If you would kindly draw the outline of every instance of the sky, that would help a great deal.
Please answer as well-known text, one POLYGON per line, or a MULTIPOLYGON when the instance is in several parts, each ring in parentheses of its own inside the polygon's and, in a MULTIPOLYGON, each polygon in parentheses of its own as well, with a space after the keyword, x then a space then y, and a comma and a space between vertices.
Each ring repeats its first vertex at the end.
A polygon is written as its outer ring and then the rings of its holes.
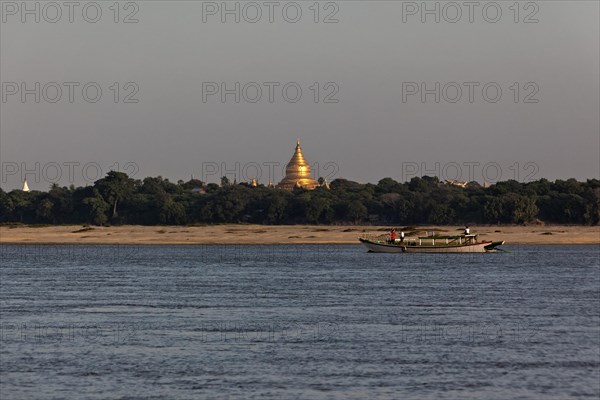
POLYGON ((86 185, 115 168, 139 179, 159 175, 175 181, 192 177, 215 183, 224 175, 241 182, 257 177, 261 183, 280 180, 298 138, 316 177, 374 183, 387 176, 403 182, 415 176, 436 175, 443 179, 475 180, 481 183, 512 179, 523 182, 540 179, 600 178, 599 1, 475 2, 466 7, 465 2, 341 1, 254 2, 146 1, 129 2, 77 2, 74 6, 58 1, 1 2, 0 47, 0 154, 2 170, 0 185, 5 191, 20 187, 25 176, 31 189, 47 190, 51 183, 86 185))

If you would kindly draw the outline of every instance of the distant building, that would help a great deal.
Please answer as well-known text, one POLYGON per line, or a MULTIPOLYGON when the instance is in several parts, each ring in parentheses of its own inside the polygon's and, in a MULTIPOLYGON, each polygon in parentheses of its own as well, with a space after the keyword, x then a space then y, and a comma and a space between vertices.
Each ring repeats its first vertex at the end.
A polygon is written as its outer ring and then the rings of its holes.
POLYGON ((30 192, 30 190, 28 186, 27 179, 25 178, 23 185, 22 191, 25 192, 30 192))
POLYGON ((193 187, 195 188, 191 189, 191 192, 197 194, 206 194, 206 189, 203 187, 193 187))
POLYGON ((319 183, 311 177, 311 170, 310 166, 303 156, 301 147, 300 146, 300 142, 298 139, 296 146, 295 151, 291 159, 286 168, 286 175, 277 186, 277 188, 288 190, 292 190, 296 187, 311 190, 319 187, 319 183))
POLYGON ((200 194, 206 194, 206 186, 205 182, 195 179, 194 180, 193 175, 190 180, 186 185, 193 187, 190 190, 191 193, 200 194))
POLYGON ((445 180, 446 184, 455 186, 463 188, 466 188, 468 184, 468 182, 467 181, 451 180, 445 180))

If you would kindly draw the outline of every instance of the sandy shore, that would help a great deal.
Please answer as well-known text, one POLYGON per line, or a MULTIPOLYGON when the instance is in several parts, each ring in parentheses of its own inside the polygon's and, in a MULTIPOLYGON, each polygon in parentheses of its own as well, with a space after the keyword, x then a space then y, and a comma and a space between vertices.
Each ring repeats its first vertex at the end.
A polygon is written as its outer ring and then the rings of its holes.
MULTIPOLYGON (((363 232, 376 235, 386 233, 390 227, 362 226, 305 226, 219 225, 193 226, 119 226, 107 227, 61 226, 47 226, 41 227, 16 225, 18 226, 0 226, 0 244, 7 244, 358 244, 357 239, 363 232)), ((471 226, 471 232, 479 233, 482 240, 504 240, 508 244, 600 244, 600 226, 548 226, 471 226)), ((456 234, 462 231, 462 227, 418 227, 419 233, 412 231, 411 234, 422 234, 426 231, 433 231, 437 234, 456 234)))

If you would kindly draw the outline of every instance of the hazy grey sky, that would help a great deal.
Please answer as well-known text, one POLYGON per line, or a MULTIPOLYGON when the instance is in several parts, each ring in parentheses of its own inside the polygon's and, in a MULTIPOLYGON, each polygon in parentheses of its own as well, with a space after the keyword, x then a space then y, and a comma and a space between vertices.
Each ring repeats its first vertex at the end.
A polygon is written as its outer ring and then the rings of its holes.
POLYGON ((2 1, 0 56, 2 95, 0 127, 3 172, 0 184, 5 191, 20 186, 21 168, 35 170, 40 162, 40 173, 27 174, 31 189, 45 190, 61 165, 61 184, 84 184, 82 167, 92 179, 97 165, 105 172, 113 165, 137 164, 136 178, 161 175, 175 181, 193 176, 215 181, 227 171, 212 172, 215 165, 232 170, 240 162, 240 179, 257 174, 246 163, 263 165, 261 181, 267 183, 269 169, 264 163, 280 163, 273 179, 278 180, 299 136, 308 161, 319 164, 319 175, 374 182, 387 176, 400 180, 424 174, 477 179, 516 179, 598 178, 600 165, 599 5, 597 1, 520 2, 515 9, 513 1, 476 2, 471 11, 463 2, 426 2, 431 9, 440 8, 438 24, 434 14, 421 15, 421 2, 365 1, 318 2, 311 1, 271 3, 227 2, 229 8, 240 7, 240 23, 234 21, 236 15, 221 15, 222 2, 180 1, 153 1, 121 2, 117 17, 113 1, 85 2, 73 8, 73 22, 69 22, 69 7, 57 1, 62 17, 46 2, 26 2, 31 9, 40 8, 40 23, 21 9, 23 3, 2 1), (220 94, 203 93, 207 82, 224 83, 230 90, 240 81, 240 103, 230 93, 222 103, 220 94), (88 88, 88 101, 82 95, 82 86, 93 81, 102 89, 102 97, 94 104, 95 87, 88 88), (40 103, 35 102, 35 93, 27 94, 22 102, 22 84, 35 92, 35 83, 40 82, 40 103), (431 91, 422 102, 420 93, 410 94, 423 83, 431 91), (126 95, 136 90, 137 103, 124 103, 126 95), (263 14, 256 24, 245 21, 256 17, 256 3, 263 14), (272 104, 266 82, 276 82, 272 104), (257 85, 262 88, 262 99, 252 104, 257 85), (301 100, 292 104, 296 86, 302 89, 301 100), (66 82, 76 82, 71 103, 66 82), (96 18, 97 4, 103 13, 96 24, 85 21, 96 18), (439 103, 435 103, 435 82, 440 82, 439 103), (62 88, 62 95, 55 104, 56 84, 62 88), (281 91, 286 83, 290 83, 287 101, 281 91), (493 103, 497 86, 503 91, 500 99, 493 103), (303 12, 298 22, 293 21, 298 7, 303 12), (122 23, 130 13, 137 23, 122 23), (452 104, 459 86, 463 96, 452 104), (324 102, 330 93, 337 103, 324 102), (116 81, 121 86, 114 102, 116 81), (327 16, 338 23, 324 23, 327 16), (324 169, 329 162, 338 167, 324 169))

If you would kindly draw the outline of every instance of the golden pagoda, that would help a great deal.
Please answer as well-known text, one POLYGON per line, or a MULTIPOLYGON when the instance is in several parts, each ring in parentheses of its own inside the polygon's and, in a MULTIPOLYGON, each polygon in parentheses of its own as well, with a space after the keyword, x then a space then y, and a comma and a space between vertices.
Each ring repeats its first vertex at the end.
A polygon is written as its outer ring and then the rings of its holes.
POLYGON ((283 179, 277 186, 277 188, 288 190, 292 190, 296 187, 301 187, 305 189, 312 190, 319 186, 319 183, 311 177, 311 170, 310 166, 305 159, 302 153, 302 150, 300 146, 300 142, 298 139, 294 154, 291 159, 286 168, 286 175, 283 179))

